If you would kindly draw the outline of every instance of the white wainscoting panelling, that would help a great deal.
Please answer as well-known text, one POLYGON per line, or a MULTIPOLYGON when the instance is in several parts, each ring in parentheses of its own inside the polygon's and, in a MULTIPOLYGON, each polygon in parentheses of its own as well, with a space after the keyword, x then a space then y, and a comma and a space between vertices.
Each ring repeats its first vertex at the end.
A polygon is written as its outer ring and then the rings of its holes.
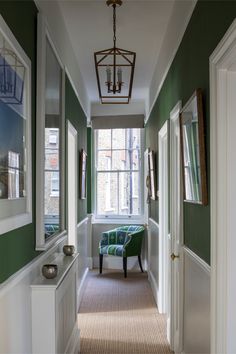
POLYGON ((71 257, 56 253, 52 263, 58 264, 58 275, 55 279, 47 280, 41 275, 34 280, 31 286, 32 294, 32 354, 52 354, 65 353, 68 347, 75 348, 73 354, 77 354, 79 350, 79 333, 77 319, 77 315, 76 282, 78 267, 77 265, 78 253, 71 257), (72 339, 76 342, 71 343, 72 339), (77 331, 74 329, 77 325, 77 331), (76 331, 77 333, 71 336, 76 331))
POLYGON ((93 265, 92 248, 92 220, 93 214, 88 214, 87 232, 88 233, 87 238, 87 247, 88 265, 89 269, 93 269, 93 265))
POLYGON ((198 256, 185 246, 183 249, 184 259, 184 329, 183 348, 185 353, 210 353, 210 266, 206 263, 198 256))
MULTIPOLYGON (((0 354, 32 354, 31 306, 31 291, 30 286, 35 278, 39 276, 42 266, 49 257, 56 252, 62 252, 62 248, 65 243, 67 243, 67 236, 59 240, 53 247, 36 258, 12 276, 6 281, 0 285, 0 354)), ((83 286, 86 274, 87 274, 87 239, 87 217, 79 223, 77 228, 79 256, 78 259, 78 279, 77 279, 79 291, 77 293, 77 300, 80 301, 83 291, 83 286)), ((68 352, 69 353, 74 351, 69 347, 68 352)))
POLYGON ((151 218, 149 218, 148 229, 148 276, 152 289, 155 300, 158 306, 159 298, 159 277, 158 273, 159 265, 159 226, 157 222, 151 218))
POLYGON ((77 224, 77 249, 79 254, 78 263, 78 278, 77 280, 78 284, 77 295, 77 299, 78 307, 79 307, 83 293, 83 289, 84 289, 83 285, 87 274, 88 272, 88 230, 89 218, 87 217, 77 224))
POLYGON ((62 251, 62 247, 66 242, 66 236, 56 244, 49 250, 38 257, 16 273, 0 286, 0 354, 28 354, 32 353, 31 306, 31 291, 30 286, 33 280, 40 274, 42 265, 44 264, 46 259, 50 259, 53 253, 62 251))

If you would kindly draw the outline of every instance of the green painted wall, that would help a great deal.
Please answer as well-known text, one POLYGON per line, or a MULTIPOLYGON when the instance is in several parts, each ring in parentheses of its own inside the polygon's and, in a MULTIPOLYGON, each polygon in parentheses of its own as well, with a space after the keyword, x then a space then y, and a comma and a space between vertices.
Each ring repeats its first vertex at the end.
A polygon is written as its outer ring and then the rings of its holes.
MULTIPOLYGON (((78 133, 78 170, 79 168, 79 156, 81 149, 87 150, 87 120, 76 95, 72 87, 68 77, 66 77, 65 90, 66 91, 65 98, 65 116, 74 126, 78 133)), ((82 220, 87 216, 87 199, 78 199, 78 224, 82 220)), ((78 192, 79 190, 79 180, 78 182, 78 192)), ((79 169, 78 171, 78 177, 79 175, 79 169)))
MULTIPOLYGON (((0 236, 0 283, 6 280, 7 278, 20 269, 40 253, 35 251, 35 195, 36 185, 35 181, 36 173, 36 152, 35 148, 36 144, 36 74, 37 22, 37 8, 32 0, 23 1, 21 0, 15 1, 9 0, 7 1, 0 1, 0 13, 12 31, 19 43, 31 60, 32 72, 32 185, 33 223, 0 236)), ((73 90, 68 79, 66 79, 66 118, 69 119, 78 131, 78 151, 82 148, 87 149, 87 124, 85 115, 73 90)), ((78 222, 87 216, 87 204, 86 200, 78 200, 78 222)))
MULTIPOLYGON (((35 220, 35 134, 36 112, 35 96, 36 88, 36 45, 37 13, 37 9, 33 1, 0 1, 0 13, 12 31, 18 41, 30 59, 32 67, 32 169, 33 173, 32 177, 33 185, 33 220, 35 220)), ((29 262, 38 254, 35 250, 35 221, 31 224, 0 236, 0 283, 7 279, 11 275, 29 262)))
POLYGON ((87 128, 87 153, 88 157, 87 164, 87 213, 90 214, 92 213, 92 209, 91 202, 92 193, 91 187, 92 189, 91 172, 92 152, 91 140, 92 136, 92 128, 87 128))
MULTIPOLYGON (((150 118, 146 126, 146 146, 157 152, 157 139, 158 131, 169 117, 171 110, 180 99, 184 105, 196 88, 202 88, 204 100, 205 131, 206 135, 207 171, 208 181, 208 196, 210 192, 210 119, 209 106, 210 102, 209 89, 209 57, 236 16, 236 1, 198 1, 182 41, 151 114, 150 118)), ((205 207, 188 203, 184 203, 184 239, 185 245, 191 249, 207 262, 210 263, 210 205, 205 207)), ((151 201, 151 217, 158 222, 158 201, 151 201)))

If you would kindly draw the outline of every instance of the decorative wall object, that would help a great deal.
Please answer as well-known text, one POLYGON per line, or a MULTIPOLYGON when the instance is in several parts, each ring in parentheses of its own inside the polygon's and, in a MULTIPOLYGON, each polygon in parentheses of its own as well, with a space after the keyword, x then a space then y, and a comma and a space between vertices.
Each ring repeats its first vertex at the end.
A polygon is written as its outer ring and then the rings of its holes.
POLYGON ((65 234, 64 201, 64 197, 65 181, 64 177, 65 145, 65 120, 64 105, 65 95, 64 90, 65 78, 64 67, 61 61, 49 32, 43 15, 39 11, 38 18, 37 62, 37 125, 36 129, 37 133, 36 170, 36 250, 44 250, 48 248, 59 238, 65 234))
POLYGON ((181 111, 180 116, 181 149, 182 157, 183 178, 184 186, 184 200, 188 202, 207 205, 207 195, 206 174, 205 151, 204 123, 203 118, 203 114, 202 93, 201 89, 197 89, 181 111))
POLYGON ((32 221, 31 202, 32 195, 31 188, 31 152, 30 148, 31 142, 31 119, 30 104, 31 82, 31 62, 17 41, 2 17, 0 15, 0 216, 0 234, 4 233, 30 223, 32 221))
POLYGON ((86 152, 82 149, 80 155, 80 169, 79 178, 80 184, 79 188, 80 192, 80 199, 86 199, 86 181, 87 163, 87 156, 86 152))
POLYGON ((150 151, 148 154, 149 173, 150 179, 150 186, 149 186, 151 194, 150 195, 151 199, 156 200, 156 171, 155 156, 154 151, 150 151))

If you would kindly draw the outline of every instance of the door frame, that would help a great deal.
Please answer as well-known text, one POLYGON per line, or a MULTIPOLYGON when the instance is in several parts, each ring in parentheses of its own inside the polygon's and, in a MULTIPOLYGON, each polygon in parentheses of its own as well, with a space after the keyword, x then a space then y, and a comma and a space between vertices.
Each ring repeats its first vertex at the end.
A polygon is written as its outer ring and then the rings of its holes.
POLYGON ((159 275, 159 286, 158 305, 158 309, 160 313, 167 313, 168 297, 168 258, 169 260, 168 251, 168 200, 168 145, 168 121, 166 121, 160 130, 158 134, 158 148, 159 156, 158 160, 159 182, 159 267, 158 271, 159 275))
POLYGON ((211 205, 211 353, 215 354, 236 352, 236 338, 234 333, 236 325, 235 307, 236 289, 236 279, 235 274, 236 262, 235 251, 236 247, 235 232, 236 223, 234 214, 235 208, 236 189, 235 185, 236 175, 235 153, 236 147, 236 141, 235 137, 236 125, 235 118, 236 104, 235 100, 236 84, 236 19, 234 21, 216 48, 210 58, 210 116, 211 124, 210 137, 211 159, 211 193, 210 197, 211 205))
POLYGON ((77 219, 78 197, 78 147, 77 149, 78 144, 77 140, 78 136, 77 131, 71 122, 67 119, 67 221, 68 239, 68 243, 74 245, 77 252, 77 219), (74 157, 71 153, 69 146, 70 141, 70 137, 73 137, 74 141, 73 147, 75 151, 74 157), (74 170, 75 174, 68 172, 74 170))
POLYGON ((183 345, 183 309, 184 305, 183 301, 184 295, 184 279, 183 244, 183 194, 182 171, 181 165, 180 142, 180 131, 176 137, 176 129, 180 130, 180 124, 179 117, 182 106, 182 102, 179 100, 170 113, 170 248, 169 257, 171 253, 178 254, 180 258, 174 262, 179 261, 179 279, 180 283, 179 290, 179 294, 176 293, 178 289, 175 289, 174 268, 173 270, 174 263, 169 258, 171 272, 170 277, 171 286, 170 297, 170 323, 167 323, 167 334, 170 343, 171 349, 178 353, 182 351, 183 345), (175 240, 174 238, 177 233, 179 234, 179 249, 175 250, 175 240), (179 181, 179 194, 176 186, 176 181, 179 181), (177 334, 175 328, 179 328, 177 334), (175 152, 179 151, 178 156, 175 152))
POLYGON ((144 254, 145 260, 144 267, 147 272, 150 268, 150 233, 148 230, 149 219, 150 205, 147 201, 148 199, 148 190, 146 184, 146 177, 149 173, 148 156, 148 154, 150 150, 148 147, 144 152, 144 182, 143 202, 144 206, 143 210, 144 212, 144 223, 146 227, 145 249, 145 256, 144 254))

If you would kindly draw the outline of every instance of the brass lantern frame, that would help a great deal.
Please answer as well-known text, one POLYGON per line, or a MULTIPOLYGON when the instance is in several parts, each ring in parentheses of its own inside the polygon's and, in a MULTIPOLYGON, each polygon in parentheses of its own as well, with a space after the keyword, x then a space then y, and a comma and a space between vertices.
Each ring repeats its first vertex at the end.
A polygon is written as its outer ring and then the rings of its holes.
POLYGON ((95 68, 98 87, 99 96, 102 104, 128 104, 131 98, 133 83, 136 57, 136 53, 132 51, 116 47, 116 6, 122 6, 122 0, 107 0, 107 6, 113 6, 113 42, 114 44, 112 48, 102 50, 94 53, 95 68), (128 91, 128 95, 120 95, 124 82, 117 80, 118 73, 117 69, 122 70, 122 67, 130 67, 130 73, 128 91), (113 78, 111 82, 107 82, 103 83, 108 87, 107 91, 112 95, 103 94, 101 89, 100 68, 104 68, 109 67, 109 70, 111 70, 113 78), (123 59, 123 62, 118 63, 121 58, 123 59))

